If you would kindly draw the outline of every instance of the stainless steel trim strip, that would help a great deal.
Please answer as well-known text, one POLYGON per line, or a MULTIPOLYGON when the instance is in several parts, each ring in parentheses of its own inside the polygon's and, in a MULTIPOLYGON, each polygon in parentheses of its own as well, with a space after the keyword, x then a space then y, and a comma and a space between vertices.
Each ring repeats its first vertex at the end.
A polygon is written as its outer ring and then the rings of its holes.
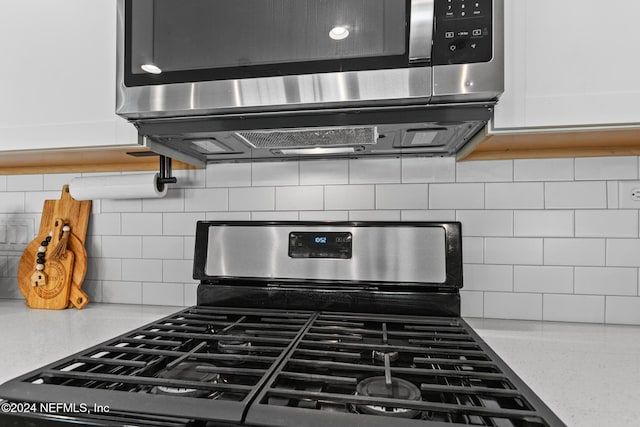
POLYGON ((363 281, 417 283, 444 283, 446 279, 446 256, 447 252, 445 230, 440 227, 351 227, 291 225, 275 226, 213 226, 209 228, 208 244, 205 271, 208 276, 219 277, 326 280, 339 281, 363 281), (352 232, 353 255, 351 259, 293 258, 288 256, 290 232, 352 232))
POLYGON ((123 64, 119 64, 117 88, 117 114, 132 119, 201 115, 245 111, 266 111, 273 110, 330 107, 344 104, 379 105, 390 104, 394 101, 402 103, 428 103, 431 95, 431 69, 427 67, 314 74, 170 84, 133 87, 124 87, 123 64))
POLYGON ((434 12, 434 0, 411 0, 410 32, 409 39, 409 58, 410 62, 415 62, 423 60, 428 60, 431 58, 433 34, 434 12))

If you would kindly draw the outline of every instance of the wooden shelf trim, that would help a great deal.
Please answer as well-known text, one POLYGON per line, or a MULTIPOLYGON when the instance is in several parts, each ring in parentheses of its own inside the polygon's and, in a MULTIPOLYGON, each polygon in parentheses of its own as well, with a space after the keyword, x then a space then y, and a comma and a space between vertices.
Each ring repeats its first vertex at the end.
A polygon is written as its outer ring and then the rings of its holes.
MULTIPOLYGON (((139 157, 128 155, 129 152, 149 152, 149 150, 136 148, 118 148, 116 149, 59 150, 28 151, 16 152, 6 152, 0 153, 0 175, 31 174, 58 173, 141 171, 159 170, 159 163, 158 156, 149 156, 139 157)), ((174 160, 172 165, 174 169, 197 169, 197 167, 174 160)))
POLYGON ((640 128, 626 128, 622 129, 600 130, 558 131, 537 133, 499 134, 485 134, 483 139, 469 152, 458 160, 486 160, 509 159, 542 158, 616 156, 633 156, 640 155, 640 128))

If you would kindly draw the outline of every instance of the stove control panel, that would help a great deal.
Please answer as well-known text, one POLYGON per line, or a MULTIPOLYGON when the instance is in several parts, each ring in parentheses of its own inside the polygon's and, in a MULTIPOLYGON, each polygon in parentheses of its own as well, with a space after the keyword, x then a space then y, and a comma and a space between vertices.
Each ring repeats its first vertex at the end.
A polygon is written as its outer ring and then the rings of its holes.
POLYGON ((435 4, 435 17, 436 21, 434 32, 433 54, 432 59, 434 65, 461 64, 467 64, 481 62, 489 62, 492 58, 492 0, 437 0, 435 4))
POLYGON ((289 257, 294 258, 327 258, 348 259, 352 259, 352 233, 348 232, 320 232, 293 232, 289 233, 289 257))

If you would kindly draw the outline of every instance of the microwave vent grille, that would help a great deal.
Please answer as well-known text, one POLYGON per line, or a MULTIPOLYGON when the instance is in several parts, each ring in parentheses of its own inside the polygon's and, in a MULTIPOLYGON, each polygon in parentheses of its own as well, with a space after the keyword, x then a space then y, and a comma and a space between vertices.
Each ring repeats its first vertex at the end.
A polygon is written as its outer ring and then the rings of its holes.
POLYGON ((234 135, 254 148, 271 149, 294 148, 347 146, 376 144, 378 136, 376 126, 369 127, 342 127, 320 128, 307 128, 291 130, 275 130, 236 132, 234 135))

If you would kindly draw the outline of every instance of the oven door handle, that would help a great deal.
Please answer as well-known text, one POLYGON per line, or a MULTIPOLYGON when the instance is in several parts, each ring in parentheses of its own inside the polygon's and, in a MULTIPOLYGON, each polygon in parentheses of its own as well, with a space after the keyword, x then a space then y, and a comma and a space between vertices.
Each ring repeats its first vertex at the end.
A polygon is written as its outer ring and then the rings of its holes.
POLYGON ((434 14, 434 0, 411 0, 409 39, 409 63, 430 61, 431 57, 433 36, 434 14))

